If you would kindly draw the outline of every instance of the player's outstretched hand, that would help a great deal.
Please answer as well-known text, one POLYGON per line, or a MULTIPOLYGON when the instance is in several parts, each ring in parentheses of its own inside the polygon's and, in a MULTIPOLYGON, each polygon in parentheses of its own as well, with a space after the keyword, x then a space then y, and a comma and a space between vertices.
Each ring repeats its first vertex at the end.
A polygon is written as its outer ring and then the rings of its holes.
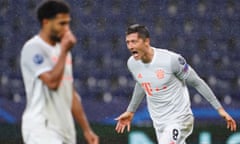
POLYGON ((89 144, 99 144, 99 137, 92 131, 86 131, 88 132, 84 132, 84 136, 86 140, 88 143, 89 144))
POLYGON ((126 126, 127 128, 127 130, 130 131, 131 122, 134 115, 134 113, 130 112, 125 112, 123 113, 118 117, 114 120, 117 120, 118 121, 116 126, 115 129, 117 132, 118 133, 123 133, 126 126))
POLYGON ((221 108, 217 110, 219 111, 218 112, 220 116, 221 116, 226 120, 227 124, 227 128, 231 130, 232 131, 236 131, 237 127, 237 125, 234 119, 222 108, 221 108))

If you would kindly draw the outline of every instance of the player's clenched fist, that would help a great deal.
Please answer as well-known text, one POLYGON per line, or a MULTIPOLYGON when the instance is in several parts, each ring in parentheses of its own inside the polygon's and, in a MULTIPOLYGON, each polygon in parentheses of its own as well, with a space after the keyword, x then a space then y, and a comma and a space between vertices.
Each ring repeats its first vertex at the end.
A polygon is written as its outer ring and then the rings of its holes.
POLYGON ((76 43, 77 42, 76 38, 71 31, 72 30, 67 30, 63 36, 61 40, 61 45, 63 50, 69 51, 76 43))

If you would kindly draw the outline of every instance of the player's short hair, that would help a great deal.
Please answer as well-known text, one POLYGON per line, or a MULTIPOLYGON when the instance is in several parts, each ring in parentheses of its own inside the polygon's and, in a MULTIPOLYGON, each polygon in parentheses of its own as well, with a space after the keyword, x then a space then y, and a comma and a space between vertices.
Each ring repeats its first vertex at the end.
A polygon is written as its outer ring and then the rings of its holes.
POLYGON ((137 24, 132 24, 134 25, 130 25, 127 29, 126 34, 127 35, 134 33, 138 33, 138 36, 143 39, 150 38, 150 35, 147 27, 143 25, 137 24))
POLYGON ((67 3, 62 0, 44 0, 37 8, 37 18, 40 23, 41 24, 42 24, 42 20, 45 19, 51 19, 55 18, 57 14, 62 13, 66 13, 66 14, 70 13, 70 8, 68 4, 69 3, 67 3))

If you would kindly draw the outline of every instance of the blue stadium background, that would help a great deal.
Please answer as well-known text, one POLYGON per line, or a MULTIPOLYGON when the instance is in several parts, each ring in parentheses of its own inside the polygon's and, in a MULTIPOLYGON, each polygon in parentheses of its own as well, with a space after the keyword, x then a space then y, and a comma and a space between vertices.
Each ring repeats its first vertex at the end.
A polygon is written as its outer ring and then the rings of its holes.
MULTIPOLYGON (((78 40, 77 45, 73 48, 75 85, 82 97, 86 113, 91 123, 111 125, 115 124, 114 118, 125 110, 131 96, 134 82, 126 66, 126 62, 130 54, 127 49, 125 43, 125 31, 128 25, 138 23, 146 25, 149 29, 152 37, 151 42, 153 46, 171 50, 182 54, 188 62, 210 86, 218 98, 227 110, 239 123, 240 115, 240 53, 240 1, 236 0, 128 0, 67 0, 72 8, 72 29, 78 40)), ((21 49, 25 41, 38 32, 39 26, 35 16, 35 9, 39 1, 37 0, 0 0, 0 62, 1 67, 0 72, 0 122, 3 124, 20 124, 22 112, 25 106, 25 95, 19 65, 19 58, 21 49)), ((196 120, 200 123, 210 122, 214 123, 220 118, 211 106, 194 89, 190 88, 192 106, 196 120)), ((136 114, 134 121, 135 125, 145 126, 151 124, 146 108, 145 100, 136 114)), ((223 120, 218 123, 224 124, 223 120)))

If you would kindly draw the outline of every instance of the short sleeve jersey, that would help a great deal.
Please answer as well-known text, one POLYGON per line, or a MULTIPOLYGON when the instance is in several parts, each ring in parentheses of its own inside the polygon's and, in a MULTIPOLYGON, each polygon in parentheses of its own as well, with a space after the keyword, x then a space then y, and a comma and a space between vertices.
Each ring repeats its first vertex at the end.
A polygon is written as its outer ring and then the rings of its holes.
POLYGON ((153 48, 154 54, 152 61, 149 63, 144 63, 140 60, 136 60, 132 57, 129 58, 128 63, 128 67, 134 78, 144 90, 146 95, 148 108, 155 127, 164 125, 166 123, 172 123, 184 121, 188 115, 192 115, 192 112, 190 108, 190 103, 188 90, 185 81, 189 74, 189 70, 188 65, 183 57, 180 55, 170 51, 162 49, 153 48))
POLYGON ((75 143, 75 131, 73 118, 71 112, 73 91, 72 60, 71 55, 69 52, 66 59, 64 72, 59 88, 56 90, 51 90, 43 83, 39 77, 43 73, 49 71, 54 67, 58 60, 60 53, 60 44, 56 44, 55 46, 51 46, 45 42, 37 35, 25 43, 21 52, 21 69, 23 77, 26 93, 27 101, 25 110, 23 116, 22 120, 22 124, 23 128, 34 129, 39 125, 43 124, 55 131, 66 141, 70 143, 75 143))

